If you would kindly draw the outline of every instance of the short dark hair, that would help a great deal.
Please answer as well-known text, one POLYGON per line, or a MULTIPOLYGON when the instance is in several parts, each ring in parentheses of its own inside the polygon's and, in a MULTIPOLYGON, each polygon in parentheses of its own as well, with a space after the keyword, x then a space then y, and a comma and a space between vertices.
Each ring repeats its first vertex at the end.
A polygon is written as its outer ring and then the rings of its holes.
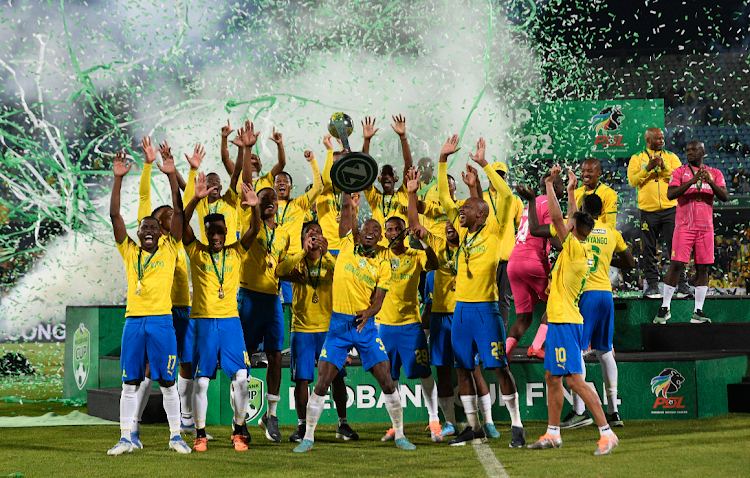
POLYGON ((277 176, 279 176, 283 175, 287 177, 290 184, 293 184, 293 180, 290 174, 284 171, 282 171, 278 173, 277 176))
POLYGON ((573 216, 576 221, 576 230, 581 234, 586 236, 590 233, 594 226, 595 222, 592 216, 586 212, 582 211, 576 211, 573 216))
POLYGON ((263 192, 267 190, 272 192, 276 195, 276 191, 272 188, 268 187, 265 187, 258 191, 257 190, 256 196, 259 197, 263 192))
POLYGON ((153 215, 149 215, 142 218, 139 222, 139 227, 144 220, 151 220, 155 221, 160 225, 161 225, 160 221, 155 217, 153 215))
POLYGON ((151 214, 152 217, 156 218, 158 213, 162 210, 165 209, 172 209, 172 207, 168 205, 161 205, 154 209, 151 214))
POLYGON ((449 180, 453 180, 455 184, 455 181, 456 183, 455 179, 452 175, 448 174, 447 177, 449 180))
POLYGON ((583 211, 589 214, 595 218, 601 215, 603 206, 602 200, 598 195, 594 194, 590 194, 585 196, 582 203, 583 207, 583 211))
POLYGON ((223 222, 226 228, 226 221, 224 215, 220 213, 213 213, 205 216, 203 221, 205 225, 214 222, 223 222))
POLYGON ((395 216, 391 216, 386 220, 384 224, 386 224, 391 221, 399 221, 404 229, 406 226, 406 224, 402 217, 395 216))
POLYGON ((395 168, 391 165, 387 164, 381 167, 380 175, 385 174, 387 170, 394 177, 396 174, 395 168))
POLYGON ((303 242, 309 227, 316 225, 320 227, 318 222, 316 221, 308 221, 303 224, 301 232, 301 238, 303 242))
POLYGON ((212 172, 208 172, 210 173, 206 174, 206 178, 208 178, 210 176, 215 176, 219 177, 218 173, 212 172))

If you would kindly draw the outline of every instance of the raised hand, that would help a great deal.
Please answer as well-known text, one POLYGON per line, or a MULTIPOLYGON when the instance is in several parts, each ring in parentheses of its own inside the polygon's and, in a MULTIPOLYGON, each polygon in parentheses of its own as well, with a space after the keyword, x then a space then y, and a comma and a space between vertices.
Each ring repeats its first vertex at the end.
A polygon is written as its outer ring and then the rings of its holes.
POLYGON ((209 192, 216 189, 215 187, 208 189, 207 185, 207 181, 205 173, 200 172, 196 178, 195 189, 195 198, 202 199, 208 196, 209 192))
POLYGON ((313 151, 307 150, 304 152, 304 156, 306 160, 306 161, 310 162, 314 159, 315 159, 313 151))
POLYGON ((243 194, 243 199, 241 205, 248 207, 255 207, 258 203, 258 198, 253 188, 251 183, 241 183, 241 186, 243 194))
POLYGON ((151 137, 142 137, 141 148, 143 151, 145 156, 144 160, 146 164, 151 164, 156 160, 157 156, 157 151, 152 145, 151 137))
POLYGON ((573 171, 571 168, 567 169, 568 179, 568 183, 567 188, 570 189, 575 189, 577 185, 578 180, 576 175, 573 171))
POLYGON ((414 237, 415 237, 419 240, 425 240, 428 236, 429 232, 428 231, 425 227, 420 224, 417 225, 409 229, 409 233, 414 237))
MULTIPOLYGON (((274 126, 272 135, 268 138, 272 141, 275 142, 278 146, 282 146, 283 144, 283 138, 281 132, 277 132, 274 126)), ((256 137, 257 139, 257 134, 256 137)))
POLYGON ((487 164, 485 158, 485 154, 486 144, 484 138, 480 137, 477 143, 477 149, 475 154, 469 153, 471 159, 482 167, 483 167, 487 164))
POLYGON ((328 251, 328 242, 324 235, 320 235, 316 238, 316 242, 321 250, 321 252, 324 256, 328 251))
POLYGON ((528 201, 534 200, 536 198, 535 193, 532 189, 527 187, 523 185, 517 185, 516 190, 519 196, 528 201))
POLYGON ((662 168, 663 166, 663 161, 660 155, 659 155, 654 154, 649 156, 650 159, 646 167, 647 170, 652 170, 656 167, 661 165, 662 168))
POLYGON ((309 228, 303 242, 303 249, 307 255, 315 248, 315 236, 314 232, 309 228))
POLYGON ((176 174, 176 168, 174 158, 170 153, 166 155, 162 155, 162 164, 156 163, 158 168, 165 174, 169 175, 170 174, 176 174))
POLYGON ((466 170, 462 172, 462 178, 464 183, 468 186, 470 190, 476 187, 477 182, 479 181, 478 172, 474 167, 467 163, 466 166, 466 170))
POLYGON ((379 130, 379 128, 375 129, 375 118, 368 116, 362 122, 363 134, 365 140, 370 140, 379 130))
POLYGON ((194 148, 193 156, 188 156, 187 153, 184 153, 187 161, 190 165, 192 170, 198 170, 202 162, 205 157, 205 151, 201 144, 197 143, 194 148))
MULTIPOLYGON (((164 143, 159 144, 159 151, 163 159, 165 159, 168 157, 172 157, 171 151, 171 147, 169 146, 167 141, 165 139, 164 143)), ((157 167, 161 168, 161 166, 157 163, 157 167)))
POLYGON ((359 207, 361 200, 361 193, 352 193, 351 196, 353 205, 355 209, 359 207))
POLYGON ((124 177, 130 170, 132 163, 127 165, 127 158, 126 154, 124 150, 120 150, 116 152, 116 154, 113 163, 113 172, 116 177, 124 177))
POLYGON ((226 126, 222 126, 221 130, 221 134, 222 138, 226 138, 235 130, 230 128, 230 122, 228 118, 226 126))
POLYGON ((231 142, 234 144, 238 147, 241 148, 245 147, 244 137, 245 135, 245 129, 241 127, 237 132, 237 137, 231 142))
POLYGON ((561 171, 561 167, 558 165, 554 165, 550 170, 550 176, 548 176, 545 180, 545 182, 554 182, 554 181, 559 175, 561 171))
POLYGON ((421 172, 417 169, 413 167, 408 170, 406 177, 407 185, 407 191, 410 193, 415 193, 419 190, 420 182, 421 172))
POLYGON ((330 134, 323 136, 323 144, 326 148, 326 150, 332 151, 333 149, 332 140, 332 136, 330 134))
POLYGON ((402 138, 406 136, 406 118, 401 115, 396 116, 392 116, 393 120, 396 123, 391 125, 392 129, 402 138))
POLYGON ((446 157, 451 155, 462 149, 458 146, 460 139, 458 135, 453 135, 448 138, 446 142, 441 149, 440 155, 446 157))
POLYGON ((251 147, 256 144, 258 138, 260 134, 260 131, 255 132, 254 127, 254 123, 251 122, 246 120, 243 137, 244 143, 246 147, 251 147))

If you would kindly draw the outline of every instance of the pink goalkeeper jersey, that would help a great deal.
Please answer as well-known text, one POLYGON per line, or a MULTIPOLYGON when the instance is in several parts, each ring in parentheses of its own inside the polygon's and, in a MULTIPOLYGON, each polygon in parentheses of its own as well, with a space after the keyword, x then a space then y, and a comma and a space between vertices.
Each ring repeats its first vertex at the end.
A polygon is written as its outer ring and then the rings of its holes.
MULTIPOLYGON (((713 208, 714 192, 710 185, 704 182, 699 182, 689 187, 685 193, 678 198, 675 226, 700 231, 708 231, 713 230, 713 208)), ((688 163, 675 169, 672 174, 669 186, 679 186, 690 181, 698 169, 688 163)), ((717 185, 722 187, 726 186, 724 177, 720 170, 712 167, 705 167, 717 185)))
MULTIPOLYGON (((528 212, 528 205, 523 210, 516 238, 515 245, 509 260, 540 262, 549 266, 548 253, 549 255, 550 244, 548 239, 532 236, 529 231, 528 212)), ((536 197, 536 208, 537 216, 540 225, 551 224, 550 220, 546 195, 536 197)))

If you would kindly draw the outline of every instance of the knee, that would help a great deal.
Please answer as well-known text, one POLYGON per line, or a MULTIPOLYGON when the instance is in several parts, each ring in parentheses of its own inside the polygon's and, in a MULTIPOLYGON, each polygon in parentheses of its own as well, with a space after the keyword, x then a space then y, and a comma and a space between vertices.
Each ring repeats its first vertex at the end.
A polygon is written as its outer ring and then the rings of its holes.
POLYGON ((160 378, 159 380, 158 378, 158 382, 160 386, 160 387, 169 388, 175 385, 175 381, 174 380, 168 381, 160 378))
POLYGON ((131 380, 123 382, 123 388, 125 385, 132 386, 138 386, 141 384, 142 380, 138 379, 133 379, 135 380, 131 380))

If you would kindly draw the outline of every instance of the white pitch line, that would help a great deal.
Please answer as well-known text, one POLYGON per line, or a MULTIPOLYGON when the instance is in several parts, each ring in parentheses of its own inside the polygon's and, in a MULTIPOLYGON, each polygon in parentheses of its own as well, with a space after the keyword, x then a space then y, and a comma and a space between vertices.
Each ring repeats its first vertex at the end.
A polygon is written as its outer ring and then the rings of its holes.
POLYGON ((508 474, 491 449, 487 444, 483 444, 479 445, 474 445, 474 449, 481 463, 485 469, 489 477, 509 478, 508 474))

